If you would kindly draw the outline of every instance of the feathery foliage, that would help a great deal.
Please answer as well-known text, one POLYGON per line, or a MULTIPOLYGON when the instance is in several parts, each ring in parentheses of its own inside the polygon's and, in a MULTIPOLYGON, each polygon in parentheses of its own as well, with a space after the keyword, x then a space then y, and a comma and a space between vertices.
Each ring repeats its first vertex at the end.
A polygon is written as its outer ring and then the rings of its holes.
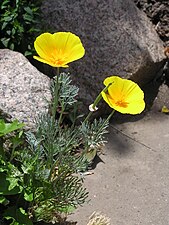
POLYGON ((61 223, 66 219, 66 215, 75 210, 79 205, 83 205, 88 200, 88 193, 85 187, 83 187, 83 177, 80 172, 85 172, 92 163, 101 146, 105 143, 104 135, 108 126, 108 121, 100 119, 92 122, 87 121, 79 123, 76 122, 81 115, 77 114, 78 110, 77 103, 78 88, 71 84, 71 80, 69 75, 62 73, 59 77, 55 77, 51 85, 52 101, 49 105, 49 111, 39 116, 36 121, 36 131, 19 132, 15 133, 14 137, 10 136, 5 136, 14 131, 20 129, 24 126, 16 121, 10 124, 0 120, 0 172, 0 177, 4 184, 4 188, 0 187, 0 202, 3 206, 3 219, 11 221, 19 225, 23 224, 24 219, 26 225, 32 225, 33 222, 44 221, 48 223, 61 223), (5 143, 8 138, 11 143, 7 146, 5 143), (74 114, 74 119, 69 115, 74 114), (12 198, 16 199, 14 204, 12 198), (10 198, 6 196, 13 196, 10 198))

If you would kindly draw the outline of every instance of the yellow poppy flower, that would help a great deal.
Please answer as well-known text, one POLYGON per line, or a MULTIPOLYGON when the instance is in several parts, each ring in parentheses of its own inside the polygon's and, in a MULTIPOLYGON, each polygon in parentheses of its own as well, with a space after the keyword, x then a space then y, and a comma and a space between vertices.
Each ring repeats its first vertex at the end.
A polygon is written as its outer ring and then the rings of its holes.
POLYGON ((39 56, 34 56, 35 59, 39 61, 50 65, 54 67, 68 67, 68 65, 67 64, 71 62, 79 59, 83 57, 85 53, 85 50, 83 46, 79 37, 74 34, 70 32, 58 32, 53 34, 49 33, 44 33, 37 37, 34 43, 34 45, 35 49, 39 56))
POLYGON ((112 77, 107 77, 104 81, 104 85, 108 88, 106 92, 104 91, 101 92, 103 99, 107 102, 110 107, 121 113, 126 114, 138 114, 142 112, 144 110, 145 106, 144 97, 144 93, 137 84, 132 81, 115 76, 110 76, 112 77))

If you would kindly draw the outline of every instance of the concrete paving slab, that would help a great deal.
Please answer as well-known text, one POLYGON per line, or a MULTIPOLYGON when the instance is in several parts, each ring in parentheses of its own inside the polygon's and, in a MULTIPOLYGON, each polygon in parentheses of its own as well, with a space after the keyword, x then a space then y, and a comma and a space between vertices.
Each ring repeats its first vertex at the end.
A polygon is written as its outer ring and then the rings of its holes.
POLYGON ((99 211, 111 218, 111 225, 169 225, 169 116, 158 111, 151 111, 143 118, 137 121, 133 122, 118 123, 112 122, 110 126, 110 131, 108 137, 108 142, 104 149, 104 154, 100 156, 102 161, 96 165, 93 175, 86 176, 84 183, 89 192, 90 202, 81 207, 67 219, 79 222, 78 225, 86 225, 89 217, 94 211, 99 211))

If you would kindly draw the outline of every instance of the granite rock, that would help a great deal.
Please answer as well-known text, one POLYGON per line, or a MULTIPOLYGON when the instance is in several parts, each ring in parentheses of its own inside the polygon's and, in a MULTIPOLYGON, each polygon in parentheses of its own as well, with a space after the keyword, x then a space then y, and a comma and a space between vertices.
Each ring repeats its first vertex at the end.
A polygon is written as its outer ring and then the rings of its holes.
POLYGON ((17 119, 20 121, 25 123, 27 127, 34 127, 36 118, 39 114, 44 112, 48 109, 48 105, 47 101, 51 99, 50 88, 50 79, 46 76, 38 71, 35 67, 31 65, 29 61, 20 53, 16 52, 6 49, 1 49, 0 52, 0 100, 1 98, 0 104, 0 108, 1 116, 4 115, 5 119, 12 120, 17 119))
POLYGON ((153 80, 159 70, 163 67, 165 59, 163 46, 163 42, 161 41, 152 24, 144 13, 137 8, 132 0, 110 0, 106 1, 96 0, 89 0, 83 1, 69 0, 69 4, 66 0, 59 1, 51 0, 47 0, 42 3, 43 20, 44 19, 46 23, 46 31, 51 32, 66 31, 70 31, 78 35, 81 39, 86 50, 85 57, 71 64, 69 68, 73 81, 80 89, 80 98, 85 106, 92 102, 103 87, 103 81, 107 76, 116 75, 132 79, 140 85, 143 86, 153 80))

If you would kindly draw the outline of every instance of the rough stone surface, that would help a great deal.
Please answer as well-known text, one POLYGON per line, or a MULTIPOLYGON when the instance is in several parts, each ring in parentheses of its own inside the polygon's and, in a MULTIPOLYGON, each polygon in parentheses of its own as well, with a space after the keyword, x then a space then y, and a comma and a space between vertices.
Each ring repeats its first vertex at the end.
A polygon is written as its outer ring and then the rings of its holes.
POLYGON ((50 100, 51 97, 49 87, 50 83, 50 79, 46 76, 40 73, 36 68, 32 66, 26 58, 20 53, 16 52, 6 49, 1 49, 0 52, 0 109, 1 113, 8 115, 12 120, 17 119, 23 122, 29 127, 34 126, 35 119, 38 114, 48 109, 48 105, 46 100, 50 100))
POLYGON ((111 0, 107 1, 95 0, 78 1, 74 0, 70 0, 68 5, 67 0, 58 1, 52 0, 47 0, 42 3, 43 18, 46 22, 48 31, 52 32, 63 31, 70 31, 78 35, 81 39, 86 50, 85 57, 77 62, 73 62, 70 66, 70 70, 73 80, 80 88, 80 97, 85 104, 90 104, 103 87, 102 81, 108 76, 113 75, 130 78, 137 82, 142 86, 147 83, 155 77, 159 69, 163 67, 164 61, 163 44, 145 13, 139 11, 132 0, 111 0))
POLYGON ((166 46, 169 46, 169 1, 167 0, 134 0, 138 8, 145 12, 146 14, 150 19, 153 24, 155 29, 159 35, 159 36, 164 42, 166 46))

